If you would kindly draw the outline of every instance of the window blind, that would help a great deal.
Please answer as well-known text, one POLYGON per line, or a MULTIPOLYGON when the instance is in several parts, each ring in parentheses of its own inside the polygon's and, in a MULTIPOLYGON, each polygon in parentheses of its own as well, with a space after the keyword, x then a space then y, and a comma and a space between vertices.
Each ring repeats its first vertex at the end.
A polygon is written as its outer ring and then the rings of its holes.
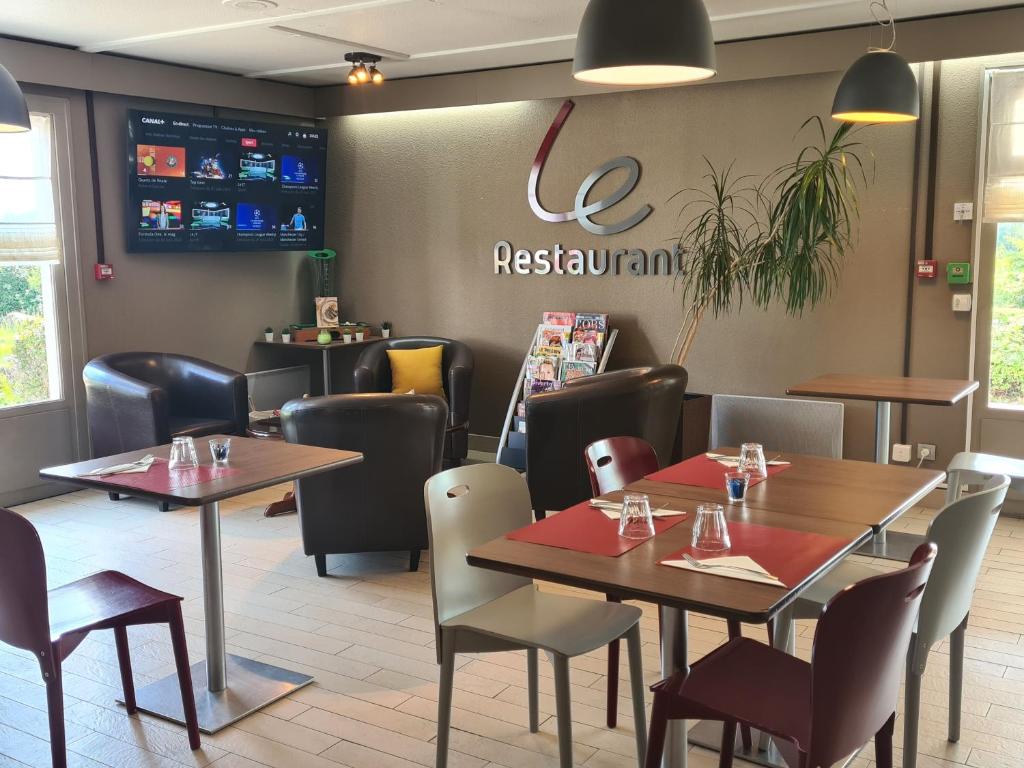
POLYGON ((1024 221, 1024 69, 995 70, 991 75, 990 94, 988 152, 983 206, 985 222, 1013 222, 1024 221))
POLYGON ((52 172, 52 121, 47 114, 31 113, 31 128, 29 132, 0 134, 0 262, 60 262, 60 243, 57 235, 52 172))

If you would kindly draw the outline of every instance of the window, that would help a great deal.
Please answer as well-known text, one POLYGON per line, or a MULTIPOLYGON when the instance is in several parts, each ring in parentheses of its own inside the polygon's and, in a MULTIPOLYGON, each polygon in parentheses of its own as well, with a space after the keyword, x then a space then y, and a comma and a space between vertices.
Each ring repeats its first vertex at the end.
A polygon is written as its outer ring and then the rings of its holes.
POLYGON ((52 120, 48 115, 32 113, 32 130, 24 133, 0 134, 0 409, 60 399, 62 395, 54 296, 54 271, 61 259, 57 232, 53 173, 52 120))

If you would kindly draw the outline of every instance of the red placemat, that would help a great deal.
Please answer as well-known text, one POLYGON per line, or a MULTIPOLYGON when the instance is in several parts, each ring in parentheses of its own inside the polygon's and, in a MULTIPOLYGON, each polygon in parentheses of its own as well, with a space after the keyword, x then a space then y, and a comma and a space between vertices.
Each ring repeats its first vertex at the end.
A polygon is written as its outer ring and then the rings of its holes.
POLYGON ((688 554, 699 560, 717 557, 747 555, 790 588, 799 584, 850 543, 846 540, 819 534, 747 523, 729 521, 728 526, 731 542, 731 549, 713 553, 694 549, 689 545, 658 562, 682 559, 683 554, 688 554))
MULTIPOLYGON (((702 487, 721 490, 725 490, 725 473, 731 469, 720 463, 701 454, 647 476, 647 480, 702 487)), ((788 469, 791 465, 768 465, 768 477, 770 477, 788 469)), ((761 482, 766 478, 752 478, 749 483, 751 487, 761 482)))
MULTIPOLYGON (((549 516, 543 520, 506 534, 508 539, 606 556, 616 557, 638 546, 649 539, 626 539, 618 535, 618 521, 610 519, 600 511, 590 506, 588 502, 582 502, 559 513, 549 516)), ((684 515, 654 519, 655 535, 670 528, 686 519, 684 515)))
POLYGON ((240 473, 239 469, 228 467, 200 466, 194 469, 169 471, 166 459, 156 458, 148 471, 144 473, 133 473, 109 475, 92 478, 101 482, 140 490, 166 494, 184 488, 193 486, 240 473))

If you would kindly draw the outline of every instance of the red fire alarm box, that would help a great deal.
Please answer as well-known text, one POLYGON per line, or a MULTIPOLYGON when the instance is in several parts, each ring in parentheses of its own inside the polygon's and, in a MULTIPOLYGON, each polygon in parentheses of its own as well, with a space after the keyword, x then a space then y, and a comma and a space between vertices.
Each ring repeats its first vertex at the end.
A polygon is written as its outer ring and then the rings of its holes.
POLYGON ((114 270, 112 264, 100 263, 96 263, 94 266, 94 276, 97 281, 110 280, 114 279, 114 270))
POLYGON ((921 278, 935 278, 937 275, 937 260, 918 260, 916 263, 916 277, 921 278))

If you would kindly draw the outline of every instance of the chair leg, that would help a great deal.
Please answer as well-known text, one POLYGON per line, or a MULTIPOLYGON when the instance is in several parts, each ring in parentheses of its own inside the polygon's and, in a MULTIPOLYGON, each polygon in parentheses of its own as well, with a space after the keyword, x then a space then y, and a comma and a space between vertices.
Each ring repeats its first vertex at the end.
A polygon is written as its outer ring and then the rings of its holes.
POLYGON ((438 702, 438 730, 436 742, 436 768, 446 768, 447 764, 454 670, 455 656, 453 644, 442 635, 442 642, 443 646, 440 679, 440 688, 438 702))
POLYGON ((877 768, 893 768, 893 737, 895 718, 894 712, 875 736, 875 759, 877 768))
POLYGON ((51 749, 52 768, 66 768, 67 764, 62 676, 60 664, 54 664, 54 670, 46 681, 47 702, 51 749))
POLYGON ((192 679, 180 602, 175 601, 168 612, 168 619, 176 667, 190 749, 195 750, 201 747, 199 728, 192 679))
MULTIPOLYGON (((918 738, 922 674, 916 670, 913 657, 915 644, 912 640, 907 666, 905 688, 903 759, 903 768, 916 768, 918 752, 918 738)), ((883 765, 879 761, 879 768, 883 765)), ((876 736, 876 746, 878 741, 876 736)))
POLYGON ((536 734, 539 730, 539 713, 538 666, 538 652, 536 648, 529 648, 527 652, 528 686, 529 731, 536 734))
POLYGON ((667 713, 667 706, 661 695, 655 694, 652 712, 646 756, 643 764, 644 768, 660 768, 663 754, 668 722, 667 713))
POLYGON ((135 714, 137 710, 129 647, 126 627, 121 626, 114 629, 115 643, 121 676, 125 707, 128 714, 135 714))
POLYGON ((560 654, 552 654, 553 658, 559 752, 559 761, 560 768, 573 768, 571 711, 569 663, 568 657, 560 654))
MULTIPOLYGON (((617 639, 608 644, 607 683, 606 723, 609 729, 615 729, 617 725, 617 714, 619 670, 620 640, 617 639)), ((606 597, 608 602, 621 603, 621 599, 609 593, 606 597)))
POLYGON ((415 549, 410 551, 409 564, 409 572, 417 572, 419 568, 421 550, 415 549))
MULTIPOLYGON (((739 728, 744 752, 749 753, 752 751, 752 734, 750 726, 746 724, 740 724, 739 728)), ((728 619, 727 622, 728 636, 730 640, 742 637, 742 629, 741 624, 738 620, 728 619)), ((768 632, 769 643, 773 634, 773 621, 770 620, 768 632)))
POLYGON ((643 676, 642 651, 642 642, 639 622, 626 634, 635 735, 638 757, 638 765, 642 764, 647 751, 647 728, 646 717, 645 688, 643 676))
POLYGON ((158 502, 158 510, 161 512, 168 512, 170 508, 169 502, 158 502))
POLYGON ((969 614, 951 635, 950 640, 950 677, 948 740, 955 743, 959 741, 960 736, 963 687, 963 678, 965 647, 965 635, 969 617, 969 614))
POLYGON ((108 500, 115 502, 120 500, 120 494, 116 492, 108 492, 108 500))
POLYGON ((327 577, 326 559, 326 555, 322 554, 315 554, 314 557, 315 565, 318 577, 327 577))
POLYGON ((720 748, 719 768, 732 768, 733 764, 736 731, 737 727, 736 721, 725 721, 722 726, 722 738, 720 748))

